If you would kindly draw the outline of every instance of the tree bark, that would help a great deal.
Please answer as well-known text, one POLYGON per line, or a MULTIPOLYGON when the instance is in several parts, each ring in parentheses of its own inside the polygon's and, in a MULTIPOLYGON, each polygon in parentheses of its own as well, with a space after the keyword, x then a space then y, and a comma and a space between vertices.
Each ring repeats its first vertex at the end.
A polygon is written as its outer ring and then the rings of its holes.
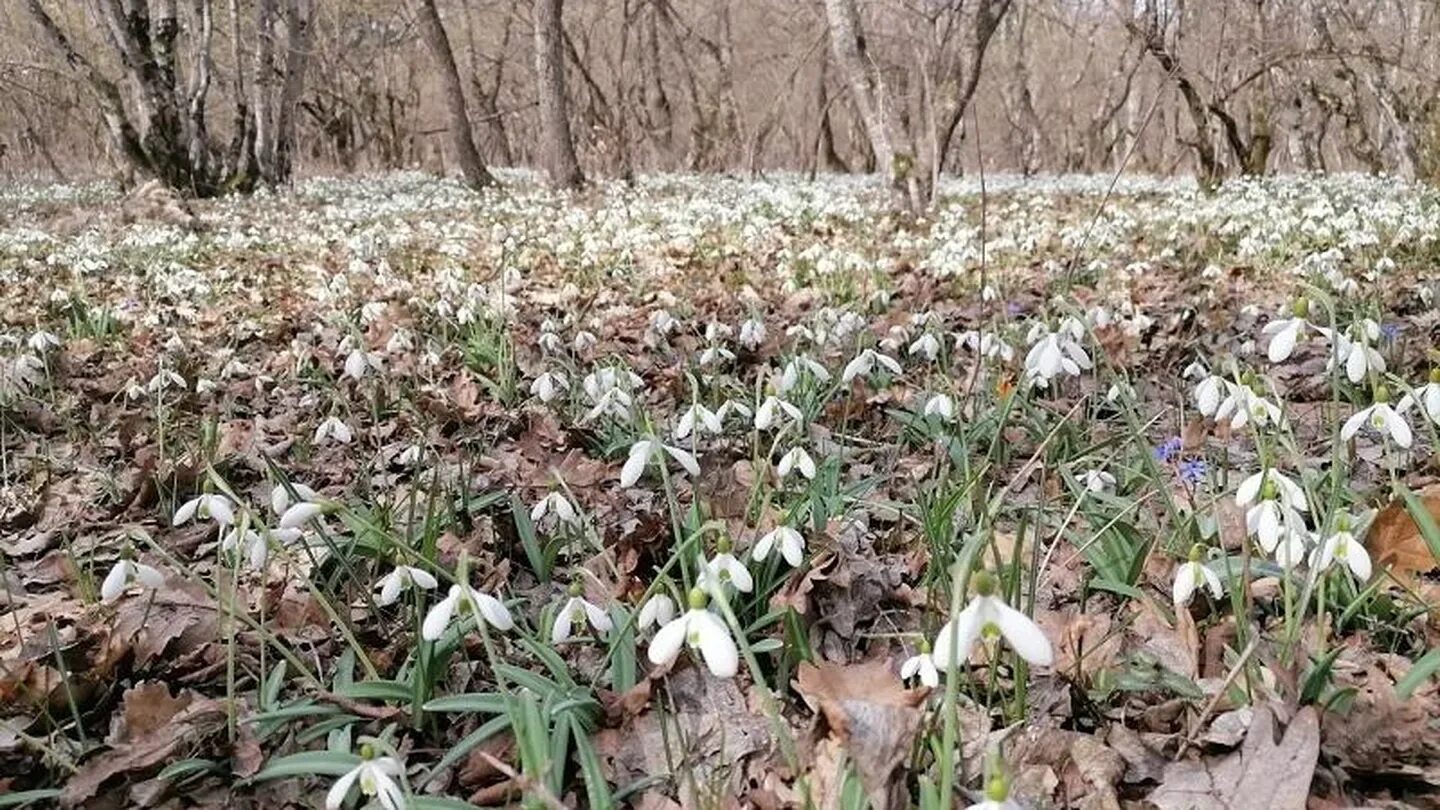
POLYGON ((417 15, 421 34, 440 80, 448 117, 448 129, 455 156, 467 184, 474 189, 493 185, 496 181, 486 168, 475 145, 462 85, 448 38, 433 0, 418 0, 417 15))
POLYGON ((535 0, 533 10, 535 74, 541 125, 541 161, 553 185, 562 188, 576 188, 584 184, 584 177, 578 164, 570 131, 564 75, 564 54, 562 48, 562 0, 535 0))

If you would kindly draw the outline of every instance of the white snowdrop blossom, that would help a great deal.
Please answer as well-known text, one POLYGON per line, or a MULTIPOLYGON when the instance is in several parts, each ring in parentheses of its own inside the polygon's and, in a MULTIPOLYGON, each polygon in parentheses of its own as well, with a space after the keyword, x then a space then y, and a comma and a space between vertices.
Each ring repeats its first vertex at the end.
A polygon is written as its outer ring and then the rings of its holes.
POLYGON ((608 634, 613 627, 613 622, 605 610, 584 598, 584 589, 581 583, 576 582, 571 585, 568 591, 568 598, 556 613, 551 630, 551 640, 557 643, 566 641, 571 638, 576 626, 588 622, 598 635, 602 638, 608 634))
POLYGON ((698 403, 694 403, 681 414, 673 434, 676 439, 683 439, 695 433, 698 438, 700 431, 696 428, 701 428, 716 436, 724 431, 721 417, 715 412, 698 403))
POLYGON ((698 362, 701 367, 708 366, 723 362, 727 362, 735 359, 735 353, 718 344, 711 344, 701 351, 698 362))
POLYGON ((450 588, 446 597, 429 609, 422 623, 422 638, 429 641, 439 640, 458 611, 462 616, 466 609, 476 616, 477 621, 482 621, 502 631, 510 630, 514 625, 512 616, 502 601, 463 582, 457 582, 450 588))
POLYGON ((1187 378, 1200 377, 1193 391, 1193 395, 1197 409, 1202 416, 1209 417, 1215 416, 1222 402, 1227 396, 1231 396, 1236 384, 1219 375, 1211 374, 1198 360, 1186 368, 1183 375, 1187 378))
POLYGON ((38 330, 28 337, 26 344, 29 349, 37 354, 42 355, 54 348, 58 348, 61 344, 61 339, 52 333, 45 330, 38 330))
POLYGON ((1228 421, 1232 430, 1240 430, 1253 420, 1257 426, 1276 425, 1283 425, 1283 413, 1279 406, 1257 393, 1248 385, 1227 383, 1228 393, 1215 410, 1214 417, 1217 422, 1228 421))
POLYGON ((379 594, 375 601, 378 606, 387 606, 395 603, 405 589, 413 587, 430 591, 438 587, 438 580, 427 571, 412 566, 398 565, 375 584, 379 594))
POLYGON ((1175 606, 1188 605, 1198 589, 1204 588, 1209 590, 1213 598, 1220 599, 1224 592, 1223 585, 1217 574, 1201 562, 1203 550, 1200 546, 1194 546, 1191 551, 1189 559, 1177 567, 1172 588, 1172 596, 1175 606))
POLYGON ((1308 303, 1303 299, 1295 305, 1296 314, 1292 318, 1272 320, 1262 328, 1262 334, 1269 336, 1270 340, 1267 350, 1267 357, 1273 363, 1281 363, 1288 359, 1293 353, 1299 340, 1310 326, 1305 316, 1308 311, 1308 303))
POLYGON ((783 559, 792 567, 798 567, 802 564, 805 545, 804 537, 796 529, 782 525, 776 527, 761 537, 752 551, 752 558, 758 562, 764 561, 777 545, 783 559))
POLYGON ((628 488, 634 485, 640 478, 652 458, 661 457, 663 465, 663 454, 668 454, 684 469, 692 476, 699 476, 700 470, 696 457, 684 449, 664 444, 654 437, 638 440, 631 448, 627 460, 622 469, 620 479, 621 486, 628 488))
POLYGON ((832 377, 824 365, 805 355, 800 355, 791 359, 784 368, 779 381, 776 387, 780 393, 787 393, 798 385, 803 376, 807 375, 822 383, 828 382, 832 377))
POLYGON ((997 359, 1007 363, 1014 359, 1014 348, 994 332, 981 332, 973 330, 955 334, 957 343, 985 358, 993 360, 997 359))
POLYGON ((349 444, 353 438, 353 433, 350 427, 342 420, 335 416, 329 416, 319 424, 314 434, 313 440, 314 444, 322 444, 328 440, 332 440, 341 444, 349 444))
POLYGON ((1333 335, 1336 346, 1326 365, 1327 372, 1333 371, 1337 363, 1343 367, 1347 378, 1353 384, 1360 384, 1370 372, 1383 373, 1387 367, 1384 358, 1367 340, 1364 327, 1360 327, 1359 336, 1336 333, 1333 335))
POLYGON ((541 525, 549 515, 553 515, 558 522, 572 528, 578 528, 581 524, 580 515, 571 502, 563 493, 556 491, 548 494, 533 506, 530 513, 531 522, 536 525, 541 525))
POLYGON ((734 400, 727 400, 714 411, 722 423, 729 418, 729 414, 733 413, 744 420, 750 420, 753 416, 753 412, 751 408, 744 403, 734 400))
POLYGON ((919 356, 932 363, 938 356, 941 349, 940 340, 932 333, 927 332, 909 345, 907 352, 909 356, 919 356))
POLYGON ((1422 386, 1404 395, 1396 406, 1395 411, 1403 414, 1419 402, 1423 413, 1433 423, 1440 424, 1440 367, 1431 371, 1428 381, 1422 386))
POLYGON ((797 470, 808 480, 813 480, 816 474, 816 465, 812 458, 803 447, 796 446, 787 451, 780 459, 776 471, 780 479, 786 478, 792 470, 797 470))
POLYGON ((652 639, 647 652, 648 659, 657 666, 667 666, 674 662, 682 648, 686 646, 699 650, 707 667, 715 677, 726 678, 733 677, 738 671, 739 658, 738 649, 724 620, 707 610, 707 595, 703 589, 695 588, 689 594, 689 608, 685 613, 665 624, 652 639))
POLYGON ((1111 474, 1101 469, 1091 469, 1085 471, 1082 476, 1082 481, 1086 490, 1091 493, 1097 493, 1113 489, 1116 484, 1116 478, 1111 474))
POLYGON ((543 353, 551 355, 557 355, 563 353, 564 349, 564 343, 560 336, 553 331, 543 331, 537 336, 536 343, 543 353))
POLYGON ((954 421, 956 413, 956 406, 953 399, 949 395, 941 393, 928 398, 923 407, 923 415, 928 416, 935 416, 945 421, 954 421))
POLYGON ((326 509, 326 505, 318 501, 299 501, 288 507, 280 517, 278 524, 281 529, 299 529, 307 526, 323 514, 326 509))
POLYGON ((538 398, 542 403, 550 403, 568 389, 568 381, 563 373, 558 371, 547 371, 537 376, 530 386, 530 393, 538 398))
POLYGON ((663 593, 655 593, 641 607, 637 621, 637 629, 643 630, 651 626, 662 626, 667 624, 674 618, 676 609, 674 601, 667 595, 663 593))
POLYGON ((1073 334, 1073 330, 1049 332, 1038 323, 1031 333, 1033 343, 1024 361, 1026 382, 1037 387, 1045 388, 1054 379, 1063 373, 1070 376, 1078 376, 1093 366, 1089 356, 1073 334))
POLYGON ((1351 530, 1353 519, 1349 514, 1341 513, 1335 520, 1335 531, 1325 538, 1312 555, 1312 565, 1319 571, 1328 570, 1335 561, 1339 560, 1360 583, 1369 581, 1372 571, 1372 562, 1368 552, 1354 536, 1351 530))
POLYGON ((176 511, 172 519, 172 525, 177 527, 195 518, 203 519, 213 519, 216 523, 229 526, 236 522, 233 503, 226 495, 207 493, 198 496, 182 504, 176 511))
POLYGON ((270 498, 270 506, 273 513, 277 516, 283 515, 293 503, 291 495, 292 489, 295 497, 302 501, 316 502, 320 500, 319 494, 312 488, 302 483, 292 481, 287 483, 278 483, 272 488, 270 498))
POLYGON ((793 422, 800 422, 804 417, 799 407, 772 395, 767 397, 756 410, 754 416, 754 427, 758 430, 767 430, 774 426, 782 424, 781 420, 782 416, 793 422))
POLYGON ((767 331, 763 321, 753 317, 741 323, 738 340, 740 344, 751 351, 758 349, 765 342, 767 331))
POLYGON ((327 793, 325 801, 326 810, 339 810, 354 785, 358 782, 363 796, 368 799, 372 797, 386 810, 404 810, 408 804, 404 789, 397 780, 404 772, 404 765, 394 757, 387 756, 375 757, 369 744, 362 746, 362 761, 338 779, 327 793))
POLYGON ((965 608, 942 627, 933 646, 933 656, 939 666, 948 669, 967 659, 975 640, 1003 637, 1022 658, 1035 666, 1047 666, 1053 661, 1053 650, 1042 630, 1028 617, 1007 605, 996 593, 996 583, 993 575, 981 570, 972 575, 975 594, 965 608))
POLYGON ((1363 426, 1368 426, 1383 437, 1387 437, 1399 447, 1408 449, 1412 445, 1413 437, 1411 429, 1402 413, 1388 404, 1388 393, 1383 386, 1376 389, 1375 400, 1371 405, 1356 412, 1343 425, 1340 434, 1342 441, 1351 441, 1363 426))
POLYGON ((584 330, 579 330, 572 339, 572 349, 579 354, 583 354, 595 346, 598 342, 598 338, 591 332, 584 330))
POLYGON ((358 381, 364 378, 369 370, 380 371, 383 365, 383 360, 379 354, 366 352, 362 349, 356 348, 349 352, 343 366, 344 376, 358 381))
POLYGON ((931 654, 928 650, 928 644, 925 644, 923 649, 906 659, 902 664, 900 672, 902 680, 909 680, 917 677, 922 684, 931 688, 937 687, 940 681, 939 672, 935 662, 931 654))
POLYGON ((1275 470, 1268 468, 1245 479, 1237 488, 1236 505, 1248 508, 1246 514, 1247 531, 1254 535, 1267 553, 1274 552, 1283 538, 1304 531, 1303 520, 1298 513, 1308 511, 1308 504, 1303 490, 1292 480, 1275 470))
POLYGON ((870 375, 877 364, 885 368, 893 375, 899 375, 902 370, 898 361, 886 355, 869 348, 863 350, 846 365, 842 373, 842 383, 850 384, 856 377, 870 375))
POLYGON ((144 588, 158 588, 164 584, 164 575, 154 567, 128 559, 121 558, 111 569, 103 581, 100 590, 101 600, 108 603, 119 598, 133 582, 144 588))
POLYGON ((717 545, 717 554, 708 561, 700 554, 696 585, 713 593, 727 584, 733 586, 737 591, 748 593, 753 590, 753 578, 744 564, 732 553, 729 540, 723 537, 717 545))

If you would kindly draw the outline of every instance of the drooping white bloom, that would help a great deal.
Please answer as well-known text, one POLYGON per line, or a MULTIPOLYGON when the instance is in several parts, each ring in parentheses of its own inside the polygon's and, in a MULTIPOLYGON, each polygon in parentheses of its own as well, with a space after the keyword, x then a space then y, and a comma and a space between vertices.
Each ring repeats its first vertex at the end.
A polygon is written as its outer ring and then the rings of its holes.
POLYGON ((1369 581, 1372 571, 1372 562, 1367 550, 1356 539, 1350 530, 1351 520, 1349 515, 1343 515, 1336 521, 1337 529, 1322 542, 1312 555, 1312 564, 1318 571, 1325 571, 1337 560, 1341 561, 1356 579, 1362 583, 1369 581))
POLYGON ((1302 526, 1298 525, 1281 535, 1273 551, 1274 558, 1281 567, 1288 570, 1302 564, 1315 540, 1314 535, 1302 526))
POLYGON ((767 397, 755 411, 754 420, 754 425, 757 430, 766 430, 780 423, 780 416, 783 415, 793 422, 799 422, 804 418, 800 409, 794 405, 772 395, 767 397))
POLYGON ((1211 417, 1215 415, 1224 397, 1231 394, 1231 390, 1236 384, 1218 375, 1212 374, 1197 360, 1185 368, 1184 373, 1185 378, 1200 378, 1194 389, 1193 394, 1197 409, 1202 416, 1211 417))
POLYGON ((283 515, 292 504, 291 489, 299 500, 315 502, 320 500, 318 493, 308 486, 302 483, 292 481, 287 483, 278 483, 271 489, 270 505, 273 513, 277 516, 283 515))
POLYGON ((1177 567, 1172 588, 1172 595, 1175 606, 1187 605, 1192 599, 1196 590, 1202 587, 1209 590, 1213 598, 1220 599, 1224 592, 1223 585, 1217 574, 1197 559, 1191 559, 1177 567))
POLYGON ((51 349, 61 346, 61 340, 54 334, 45 330, 37 330, 28 339, 26 343, 30 350, 38 354, 42 355, 46 353, 51 349))
POLYGON ((581 523, 580 516, 571 501, 561 492, 557 491, 548 494, 533 506, 530 513, 531 522, 539 526, 548 515, 554 515, 559 522, 571 527, 579 527, 581 523))
POLYGON ((457 582, 450 588, 447 596, 429 609, 423 621, 421 636, 426 640, 435 641, 443 635, 457 611, 468 608, 477 618, 502 631, 511 629, 514 625, 513 618, 504 603, 493 596, 473 588, 465 583, 457 582))
POLYGON ((1083 472, 1082 479, 1085 489, 1092 494, 1113 489, 1116 484, 1116 478, 1111 474, 1101 469, 1090 469, 1083 472))
POLYGON ((868 348, 863 350, 846 365, 842 373, 842 383, 849 384, 858 376, 869 376, 877 364, 888 370, 891 374, 898 375, 903 371, 897 360, 868 348))
POLYGON ((424 450, 420 445, 412 444, 401 451, 396 457, 396 463, 406 467, 412 467, 419 463, 423 456, 424 450))
POLYGON ((753 578, 744 564, 730 551, 728 541, 722 541, 719 551, 712 559, 706 560, 700 555, 696 585, 711 591, 722 587, 727 584, 732 585, 740 592, 748 593, 753 590, 753 578))
POLYGON ((751 408, 744 403, 734 400, 727 400, 716 409, 715 414, 722 423, 729 418, 730 413, 734 413, 744 420, 750 420, 753 416, 753 412, 751 408))
POLYGON ((580 330, 574 336, 572 340, 572 347, 575 352, 579 354, 583 354, 598 343, 598 338, 591 332, 584 330, 580 330))
POLYGON ((663 626, 669 623, 675 616, 675 603, 669 596, 663 593, 654 593, 642 606, 637 621, 637 629, 643 630, 653 625, 663 626))
POLYGON ((172 520, 172 525, 177 527, 197 517, 201 519, 212 519, 217 523, 227 526, 233 525, 235 521, 233 504, 229 498, 220 494, 207 493, 198 496, 182 504, 176 511, 172 520))
POLYGON ((1284 537, 1304 531, 1303 520, 1298 513, 1308 511, 1308 503, 1303 490, 1292 480, 1273 469, 1266 469, 1245 479, 1237 489, 1236 505, 1248 508, 1246 514, 1247 531, 1255 535, 1266 552, 1274 552, 1284 537))
POLYGON ((374 797, 385 810, 403 810, 407 805, 405 791, 397 780, 405 771, 401 761, 389 756, 377 757, 366 757, 356 767, 340 777, 327 793, 325 803, 326 810, 339 810, 355 783, 359 782, 362 794, 367 798, 374 797))
POLYGON ((727 362, 735 359, 735 354, 723 346, 718 344, 710 344, 700 354, 698 364, 703 367, 716 364, 722 362, 727 362))
POLYGON ((1007 605, 994 591, 994 577, 986 572, 977 572, 973 577, 976 587, 976 594, 962 611, 942 627, 933 646, 933 656, 938 666, 949 668, 966 659, 972 646, 977 639, 1003 636, 1022 658, 1036 666, 1047 666, 1053 661, 1053 653, 1050 643, 1040 628, 1028 617, 1007 605))
POLYGON ((1228 394, 1215 410, 1214 417, 1217 421, 1229 421, 1232 430, 1240 430, 1253 420, 1259 427, 1270 424, 1283 425, 1283 413, 1279 407, 1254 391, 1247 385, 1227 383, 1228 394))
POLYGON ((1094 365, 1076 338, 1072 337, 1070 332, 1046 332, 1042 330, 1025 358, 1025 380, 1030 384, 1042 388, 1047 387, 1051 381, 1062 373, 1072 376, 1077 376, 1094 365))
POLYGON ((143 587, 158 588, 164 584, 164 575, 152 566, 122 558, 116 562, 103 581, 100 590, 102 601, 110 602, 120 597, 128 586, 133 582, 143 587))
POLYGON ((1360 384, 1370 372, 1383 373, 1387 367, 1382 355, 1367 342, 1363 334, 1357 338, 1336 332, 1332 335, 1336 343, 1336 348, 1330 357, 1326 367, 1327 372, 1334 370, 1336 362, 1343 366, 1346 376, 1352 384, 1360 384))
POLYGON ((945 421, 953 421, 956 413, 956 407, 953 399, 948 395, 941 393, 932 396, 927 400, 923 408, 923 415, 928 416, 936 416, 945 421))
POLYGON ((1395 410, 1402 414, 1418 402, 1421 406, 1423 414, 1434 423, 1440 424, 1440 372, 1432 372, 1430 379, 1422 386, 1404 395, 1396 406, 1395 410))
POLYGON ((1263 327, 1262 334, 1270 336, 1270 340, 1266 355, 1272 363, 1281 363, 1291 356, 1300 338, 1310 325, 1304 317, 1297 316, 1290 318, 1271 321, 1263 327))
POLYGON ((650 437, 636 442, 631 448, 626 462, 622 468, 620 482, 622 487, 631 487, 638 481, 651 459, 659 457, 663 459, 662 452, 671 455, 691 476, 699 476, 700 470, 696 457, 684 449, 664 444, 657 439, 650 437))
POLYGON ((777 473, 780 479, 787 477, 792 470, 797 469, 808 480, 813 480, 816 473, 816 466, 812 458, 803 447, 796 446, 792 448, 783 455, 777 465, 777 473))
POLYGON ((900 675, 904 681, 918 676, 921 683, 928 687, 934 688, 940 683, 939 673, 932 655, 928 652, 922 650, 904 661, 901 666, 900 675))
POLYGON ((1350 441, 1363 426, 1367 425, 1381 435, 1387 437, 1400 447, 1409 449, 1413 441, 1413 434, 1403 415, 1389 405, 1387 401, 1378 399, 1373 404, 1356 412, 1343 425, 1340 434, 1342 441, 1350 441))
POLYGON ((551 355, 557 355, 563 353, 564 349, 564 343, 560 336, 553 331, 546 330, 541 332, 537 337, 537 344, 543 353, 551 355))
POLYGON ((923 357, 926 361, 933 362, 939 354, 941 347, 940 340, 932 333, 927 332, 909 345, 908 350, 908 355, 923 357))
POLYGON ((705 341, 713 343, 728 338, 734 334, 734 330, 727 324, 717 321, 710 321, 706 326, 704 334, 705 341))
POLYGON ((544 403, 550 403, 568 389, 568 381, 563 373, 558 371, 547 371, 537 376, 530 386, 530 393, 538 398, 544 403))
POLYGON ((753 351, 759 348, 765 341, 767 331, 763 321, 758 318, 752 317, 741 324, 738 338, 741 345, 753 351))
POLYGON ((366 352, 362 349, 357 348, 350 351, 346 358, 343 368, 345 376, 358 381, 363 379, 369 370, 381 371, 383 364, 383 359, 379 354, 366 352))
POLYGON ((791 567, 798 567, 802 563, 805 544, 803 536, 793 528, 782 525, 771 530, 760 539, 752 551, 752 558, 758 562, 764 561, 774 546, 778 545, 781 555, 791 567))
POLYGON ((780 393, 785 393, 793 389, 802 380, 802 375, 807 374, 822 383, 830 381, 830 374, 822 364, 805 355, 798 355, 790 360, 783 369, 779 382, 776 386, 780 393))
POLYGON ((326 508, 325 504, 315 501, 300 501, 288 507, 280 517, 278 525, 283 529, 299 529, 306 526, 323 514, 326 508))
POLYGON ((683 439, 690 436, 693 431, 698 436, 697 427, 703 428, 714 435, 720 435, 724 430, 721 418, 718 414, 710 410, 700 403, 694 403, 685 411, 681 414, 673 434, 676 439, 683 439))
POLYGON ((604 637, 613 627, 613 622, 605 610, 584 598, 583 587, 578 587, 578 583, 571 587, 568 598, 555 615, 551 631, 551 640, 556 643, 566 641, 571 638, 576 625, 582 625, 587 621, 600 637, 604 637))
POLYGON ((438 587, 438 580, 427 571, 412 566, 398 565, 378 581, 375 588, 381 592, 375 601, 378 606, 388 606, 397 601, 403 590, 412 587, 428 590, 438 587))
POLYGON ((342 444, 349 444, 353 437, 352 429, 343 421, 335 416, 329 416, 320 423, 315 432, 313 439, 315 444, 320 444, 330 439, 342 444))
POLYGON ((730 678, 737 673, 739 660, 738 649, 725 622, 705 608, 707 597, 702 589, 696 588, 691 591, 689 598, 690 607, 685 613, 664 625, 656 634, 648 648, 648 658, 654 665, 663 666, 671 664, 684 646, 699 650, 708 668, 715 677, 730 678))
POLYGON ((988 359, 998 359, 1007 363, 1013 359, 1014 353, 1013 347, 994 332, 981 332, 973 330, 955 334, 956 342, 973 352, 977 352, 982 356, 988 359))

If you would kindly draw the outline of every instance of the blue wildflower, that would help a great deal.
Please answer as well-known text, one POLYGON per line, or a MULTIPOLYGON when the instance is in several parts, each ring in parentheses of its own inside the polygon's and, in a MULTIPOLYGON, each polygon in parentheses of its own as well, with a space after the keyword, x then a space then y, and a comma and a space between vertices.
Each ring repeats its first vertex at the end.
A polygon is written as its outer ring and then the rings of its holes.
POLYGON ((1170 463, 1179 455, 1183 448, 1183 444, 1181 438, 1177 436, 1169 439, 1155 448, 1154 453, 1155 459, 1163 463, 1170 463))
POLYGON ((1386 323, 1381 326, 1381 332, 1386 341, 1392 342, 1396 340, 1402 331, 1402 326, 1397 323, 1386 323))
POLYGON ((1180 463, 1178 470, 1179 478, 1185 483, 1191 486, 1198 485, 1205 480, 1208 470, 1206 462, 1202 459, 1192 459, 1180 463))

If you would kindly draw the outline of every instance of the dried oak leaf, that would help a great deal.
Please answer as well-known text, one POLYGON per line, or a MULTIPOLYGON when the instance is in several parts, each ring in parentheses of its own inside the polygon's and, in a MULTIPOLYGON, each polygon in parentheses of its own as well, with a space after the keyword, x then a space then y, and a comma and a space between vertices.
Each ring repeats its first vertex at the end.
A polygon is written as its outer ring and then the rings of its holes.
POLYGON ((1275 717, 1269 706, 1255 708, 1251 725, 1240 750, 1221 757, 1175 762, 1166 767, 1163 782, 1147 799, 1160 810, 1220 810, 1237 807, 1263 807, 1278 810, 1303 810, 1306 806, 1310 785, 1318 759, 1320 744, 1319 718, 1312 706, 1300 710, 1278 741, 1275 735, 1275 717))
POLYGON ((148 770, 168 761, 183 749, 193 745, 213 731, 223 726, 225 707, 223 701, 203 699, 193 701, 164 724, 147 734, 117 745, 91 759, 72 776, 62 789, 60 803, 62 807, 74 807, 94 796, 107 780, 123 774, 148 770))
MULTIPOLYGON (((1430 572, 1438 564, 1403 501, 1395 501, 1379 511, 1371 524, 1366 541, 1372 557, 1378 565, 1387 567, 1397 576, 1403 577, 1430 572)), ((1419 500, 1433 517, 1440 521, 1440 484, 1433 484, 1417 493, 1419 500)))
POLYGON ((872 806, 878 810, 903 804, 903 784, 894 778, 909 752, 922 718, 920 707, 929 689, 907 689, 885 661, 873 661, 859 664, 845 665, 823 662, 817 665, 802 663, 798 669, 796 686, 798 693, 824 716, 832 737, 844 746, 859 773, 872 806))

